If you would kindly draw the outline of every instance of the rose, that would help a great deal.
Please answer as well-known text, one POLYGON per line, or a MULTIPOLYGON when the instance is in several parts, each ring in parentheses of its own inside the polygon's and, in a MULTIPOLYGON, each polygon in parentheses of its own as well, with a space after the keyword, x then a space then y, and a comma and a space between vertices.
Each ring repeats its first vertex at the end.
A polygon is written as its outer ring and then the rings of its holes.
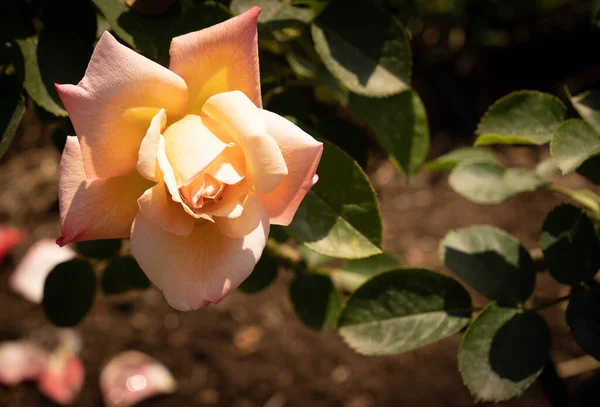
POLYGON ((74 241, 130 237, 131 252, 147 275, 163 292, 170 305, 181 310, 196 309, 219 301, 238 286, 252 271, 264 248, 271 224, 288 225, 302 199, 318 178, 315 173, 322 151, 322 145, 289 121, 261 108, 257 39, 257 20, 260 9, 255 6, 244 14, 209 28, 174 38, 171 44, 169 70, 120 45, 109 33, 102 34, 83 78, 77 85, 57 85, 57 89, 74 125, 76 136, 68 137, 59 170, 59 198, 62 235, 56 243, 64 245, 74 241))

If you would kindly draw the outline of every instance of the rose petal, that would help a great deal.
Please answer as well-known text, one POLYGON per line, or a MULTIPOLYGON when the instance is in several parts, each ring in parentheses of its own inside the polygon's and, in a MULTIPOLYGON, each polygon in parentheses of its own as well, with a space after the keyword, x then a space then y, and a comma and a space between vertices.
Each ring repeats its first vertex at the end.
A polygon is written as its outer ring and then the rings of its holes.
POLYGON ((206 170, 207 173, 215 177, 216 179, 225 184, 231 185, 239 183, 244 177, 245 171, 245 162, 243 150, 238 145, 233 145, 227 147, 206 170))
POLYGON ((189 91, 189 112, 199 114, 206 100, 216 94, 233 90, 238 90, 244 92, 256 106, 261 107, 260 81, 257 38, 257 22, 260 8, 254 7, 245 13, 224 22, 202 30, 175 37, 172 41, 170 51, 170 64, 169 69, 181 76, 186 81, 189 91))
POLYGON ((199 222, 190 236, 182 237, 166 232, 142 215, 138 215, 134 222, 130 244, 131 252, 147 275, 163 292, 166 299, 173 308, 184 311, 197 309, 219 301, 237 287, 252 271, 263 251, 269 232, 269 222, 264 216, 256 229, 243 238, 230 238, 221 233, 216 225, 209 222, 199 222))
POLYGON ((1 264, 8 253, 9 253, 12 248, 22 242, 25 237, 25 233, 18 229, 6 226, 0 225, 0 262, 1 264))
POLYGON ((19 263, 17 267, 10 277, 9 282, 11 288, 16 292, 22 295, 28 300, 35 303, 41 303, 43 296, 44 283, 47 276, 56 265, 76 257, 76 252, 69 247, 61 247, 57 246, 55 241, 50 239, 42 239, 33 244, 19 263))
POLYGON ((38 387, 43 394, 55 403, 62 405, 67 405, 73 403, 79 394, 84 383, 85 373, 82 363, 78 357, 70 353, 59 350, 51 355, 48 360, 47 368, 39 379, 38 387))
POLYGON ((318 179, 315 174, 322 154, 323 145, 290 121, 274 113, 263 110, 263 116, 266 123, 268 132, 278 144, 280 148, 288 168, 288 174, 280 185, 273 191, 267 194, 258 193, 260 198, 269 215, 271 224, 289 225, 301 201, 318 179))
POLYGON ((243 211, 240 216, 234 218, 222 217, 215 217, 215 223, 223 234, 233 238, 242 238, 254 230, 257 226, 263 216, 264 209, 263 209, 262 205, 255 194, 250 194, 243 206, 243 211))
POLYGON ((98 42, 86 71, 84 78, 76 85, 57 85, 58 92, 68 112, 80 142, 85 169, 87 176, 102 178, 127 175, 135 171, 140 144, 152 119, 160 108, 164 108, 170 118, 183 117, 187 104, 187 87, 183 79, 174 73, 122 45, 106 31, 98 42))
POLYGON ((135 405, 141 401, 156 395, 173 393, 177 386, 175 380, 169 370, 161 363, 147 355, 136 351, 126 351, 114 357, 103 369, 100 376, 100 386, 104 402, 107 407, 129 407, 135 405))
POLYGON ((237 184, 226 186, 221 195, 219 201, 205 201, 205 204, 202 209, 203 212, 209 215, 222 217, 235 218, 239 217, 243 213, 245 201, 249 191, 248 180, 244 179, 237 184))
POLYGON ((56 242, 62 246, 74 241, 115 238, 124 238, 129 236, 131 224, 138 210, 137 200, 152 184, 137 173, 121 177, 94 179, 86 182, 81 153, 77 137, 68 136, 59 169, 59 194, 60 216, 62 235, 56 242))
POLYGON ((12 341, 10 342, 5 342, 0 345, 0 384, 7 386, 14 386, 24 381, 35 380, 42 375, 46 368, 47 356, 45 351, 28 341, 12 341))
POLYGON ((252 103, 242 92, 234 91, 215 95, 206 101, 202 111, 220 124, 219 131, 224 131, 237 142, 244 152, 246 161, 246 166, 251 180, 259 192, 269 193, 279 186, 288 172, 284 158, 279 147, 273 138, 268 134, 266 125, 260 109, 256 108, 252 103))
POLYGON ((162 109, 154 116, 144 138, 141 143, 138 155, 137 168, 138 172, 145 178, 152 181, 158 181, 162 174, 157 161, 157 157, 159 146, 160 137, 166 126, 167 118, 164 109, 162 109))
POLYGON ((201 118, 196 115, 187 115, 182 119, 168 127, 164 134, 166 154, 170 163, 173 168, 177 180, 178 186, 187 185, 192 182, 195 178, 224 151, 227 145, 211 132, 204 124, 201 118))
POLYGON ((141 212, 145 217, 158 225, 164 230, 182 236, 188 236, 192 231, 194 227, 195 219, 187 214, 179 203, 173 201, 164 182, 160 181, 157 185, 147 190, 138 200, 138 204, 141 212))

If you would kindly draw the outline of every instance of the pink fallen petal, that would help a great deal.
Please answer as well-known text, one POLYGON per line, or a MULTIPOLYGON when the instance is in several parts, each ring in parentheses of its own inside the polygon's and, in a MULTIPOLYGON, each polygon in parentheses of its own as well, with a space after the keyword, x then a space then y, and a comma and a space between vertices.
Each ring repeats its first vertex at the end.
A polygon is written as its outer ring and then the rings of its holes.
POLYGON ((14 228, 2 225, 0 225, 0 263, 2 263, 4 259, 9 252, 12 248, 20 243, 25 238, 25 234, 21 230, 14 228))
POLYGON ((113 358, 101 372, 100 385, 105 405, 109 407, 127 407, 132 406, 145 399, 161 394, 173 393, 176 389, 176 382, 169 370, 158 361, 147 355, 137 351, 126 351, 113 358))
POLYGON ((20 294, 28 300, 35 303, 41 303, 43 296, 43 290, 46 277, 56 265, 74 258, 77 254, 69 247, 58 247, 54 240, 48 239, 42 239, 33 244, 22 259, 15 270, 10 277, 9 282, 11 288, 16 292, 20 294))
POLYGON ((47 355, 45 351, 32 343, 27 341, 13 341, 9 342, 4 342, 0 347, 0 384, 7 386, 14 386, 24 381, 32 381, 37 379, 42 375, 46 368, 47 360, 47 355))
POLYGON ((40 378, 38 384, 40 391, 48 398, 54 402, 61 405, 68 405, 73 403, 79 394, 83 385, 85 373, 82 363, 78 357, 66 351, 60 349, 49 357, 47 368, 40 378))

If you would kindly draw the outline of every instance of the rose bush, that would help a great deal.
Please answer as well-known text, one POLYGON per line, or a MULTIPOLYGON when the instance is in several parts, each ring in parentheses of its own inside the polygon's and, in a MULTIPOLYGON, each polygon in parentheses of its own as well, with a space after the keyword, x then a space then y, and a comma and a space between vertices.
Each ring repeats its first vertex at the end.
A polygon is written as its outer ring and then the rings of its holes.
POLYGON ((318 178, 315 173, 322 151, 322 145, 291 122, 262 108, 261 101, 257 39, 257 20, 261 9, 254 7, 244 14, 209 28, 174 38, 171 44, 169 69, 162 67, 121 44, 106 31, 99 40, 83 79, 76 85, 56 85, 77 134, 68 138, 60 164, 59 197, 62 235, 57 241, 59 245, 86 240, 130 237, 131 252, 147 275, 163 292, 170 305, 179 310, 193 310, 217 302, 233 290, 251 273, 265 246, 271 224, 289 225, 302 199, 318 178))

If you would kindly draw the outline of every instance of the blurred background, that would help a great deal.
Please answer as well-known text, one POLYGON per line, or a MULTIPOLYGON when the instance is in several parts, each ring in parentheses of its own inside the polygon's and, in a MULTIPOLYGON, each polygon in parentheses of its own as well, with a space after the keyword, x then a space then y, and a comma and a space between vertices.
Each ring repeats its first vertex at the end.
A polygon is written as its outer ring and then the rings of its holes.
MULTIPOLYGON (((98 295, 91 312, 76 329, 82 336, 81 355, 87 378, 75 406, 103 406, 98 383, 99 372, 112 356, 132 348, 147 353, 164 364, 177 380, 178 390, 174 394, 143 401, 140 406, 221 406, 244 407, 323 406, 358 407, 391 406, 470 406, 475 403, 461 381, 456 362, 457 335, 417 351, 393 357, 367 357, 354 354, 335 333, 312 331, 297 318, 287 293, 293 274, 281 268, 277 278, 268 288, 256 294, 235 293, 216 306, 189 313, 174 312, 155 288, 118 296, 98 295)), ((595 22, 597 6, 594 1, 558 0, 379 0, 380 5, 393 12, 409 31, 413 56, 413 84, 428 112, 431 140, 429 159, 474 141, 474 130, 481 116, 496 99, 516 89, 534 89, 549 92, 566 101, 565 85, 574 93, 600 85, 600 30, 595 22)), ((448 187, 445 175, 421 170, 408 186, 368 133, 341 106, 324 103, 310 83, 290 78, 289 60, 273 50, 273 43, 261 42, 261 62, 266 108, 317 125, 322 135, 343 146, 365 167, 380 199, 384 225, 384 249, 398 256, 404 265, 426 267, 447 273, 438 255, 438 242, 449 230, 477 223, 490 223, 516 236, 530 249, 534 249, 545 214, 560 201, 547 191, 526 194, 499 205, 476 205, 460 197, 448 187), (314 116, 345 120, 349 129, 329 131, 325 121, 316 123, 314 116)), ((0 222, 22 229, 27 237, 0 266, 0 341, 33 337, 49 325, 40 307, 22 298, 9 289, 9 277, 31 244, 41 238, 58 238, 57 169, 66 134, 74 134, 67 118, 58 119, 28 99, 24 119, 7 154, 0 161, 0 222)), ((40 64, 69 66, 68 72, 56 71, 52 77, 55 82, 77 83, 92 53, 85 41, 108 28, 94 3, 84 0, 23 0, 15 3, 24 18, 35 26, 21 25, 24 30, 40 30, 34 24, 41 24, 48 34, 39 42, 67 44, 72 49, 82 46, 81 59, 65 59, 54 44, 49 55, 39 54, 40 64)), ((521 398, 498 404, 504 406, 600 406, 593 369, 577 375, 550 368, 521 398)), ((570 339, 562 314, 548 308, 544 314, 553 332, 552 357, 556 367, 583 354, 570 339)), ((0 387, 0 406, 53 406, 32 385, 26 384, 11 388, 0 387)), ((533 167, 549 153, 540 147, 499 147, 495 150, 503 165, 533 167)), ((562 288, 540 276, 536 290, 538 298, 555 298, 562 288)), ((14 35, 11 13, 0 16, 0 35, 14 35)), ((562 180, 572 187, 590 186, 575 174, 562 180)), ((5 43, 1 56, 11 52, 5 43)))

